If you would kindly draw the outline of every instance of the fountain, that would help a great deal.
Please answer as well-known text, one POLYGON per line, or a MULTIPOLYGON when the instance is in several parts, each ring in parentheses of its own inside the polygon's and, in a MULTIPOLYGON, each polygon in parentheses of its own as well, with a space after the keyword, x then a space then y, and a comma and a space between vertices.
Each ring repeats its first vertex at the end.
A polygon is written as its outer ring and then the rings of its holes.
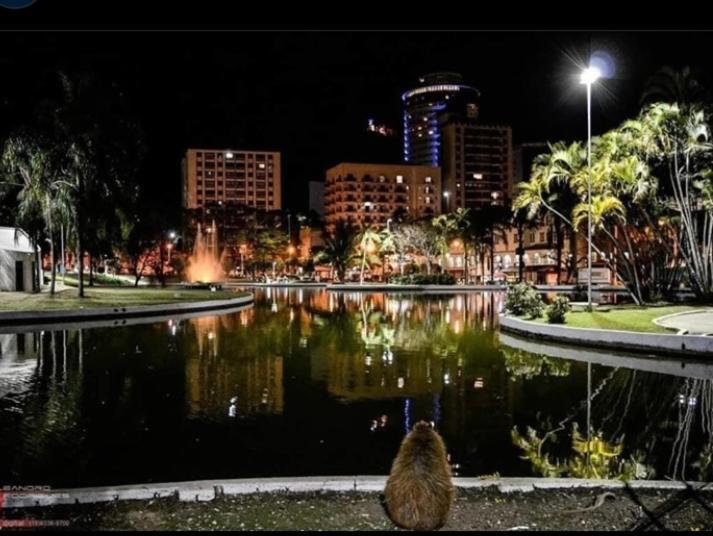
POLYGON ((188 261, 187 273, 190 286, 194 287, 198 286, 213 289, 221 287, 218 282, 222 280, 224 275, 221 266, 221 262, 217 255, 218 243, 217 231, 214 219, 211 225, 206 231, 206 235, 204 238, 200 223, 198 224, 193 252, 188 261))

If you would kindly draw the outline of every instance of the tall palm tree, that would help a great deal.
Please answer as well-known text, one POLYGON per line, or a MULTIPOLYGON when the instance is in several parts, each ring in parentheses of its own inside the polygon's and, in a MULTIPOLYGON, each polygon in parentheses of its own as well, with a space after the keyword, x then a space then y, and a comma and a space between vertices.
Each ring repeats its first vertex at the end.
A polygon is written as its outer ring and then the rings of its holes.
POLYGON ((329 264, 336 275, 339 281, 344 281, 346 271, 354 256, 354 245, 356 233, 353 227, 347 222, 343 220, 339 220, 335 226, 333 232, 326 236, 324 240, 324 247, 315 257, 315 262, 324 262, 329 264))
POLYGON ((367 227, 363 229, 359 236, 359 248, 361 252, 360 284, 363 284, 365 270, 367 263, 367 256, 372 255, 379 252, 382 240, 382 235, 378 231, 368 225, 367 227))
MULTIPOLYGON (((43 233, 47 236, 50 243, 50 261, 52 266, 50 291, 54 295, 56 278, 55 259, 55 245, 54 240, 57 220, 61 219, 67 208, 67 188, 63 181, 59 178, 52 152, 48 143, 35 133, 28 130, 21 130, 10 136, 5 144, 2 156, 2 165, 5 177, 0 181, 17 191, 18 207, 18 220, 25 221, 40 217, 43 223, 43 233)), ((41 261, 38 247, 40 240, 36 231, 32 237, 37 254, 35 278, 39 281, 41 261)))
POLYGON ((464 279, 467 284, 469 273, 468 260, 468 243, 469 239, 468 230, 471 224, 470 217, 470 209, 458 207, 454 212, 440 215, 433 219, 432 225, 441 232, 443 239, 443 247, 446 251, 448 247, 448 240, 453 237, 460 239, 463 245, 464 259, 464 279))

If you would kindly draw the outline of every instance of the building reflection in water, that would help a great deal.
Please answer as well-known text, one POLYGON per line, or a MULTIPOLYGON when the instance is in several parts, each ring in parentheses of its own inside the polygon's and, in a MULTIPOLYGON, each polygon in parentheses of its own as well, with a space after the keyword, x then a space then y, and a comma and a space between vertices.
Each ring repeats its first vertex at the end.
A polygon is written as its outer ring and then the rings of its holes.
POLYGON ((261 414, 282 414, 284 406, 283 357, 273 353, 260 351, 256 339, 265 336, 250 329, 256 310, 248 309, 233 315, 202 317, 186 322, 184 334, 189 350, 186 355, 186 394, 189 414, 215 417, 225 415, 233 417, 261 414))

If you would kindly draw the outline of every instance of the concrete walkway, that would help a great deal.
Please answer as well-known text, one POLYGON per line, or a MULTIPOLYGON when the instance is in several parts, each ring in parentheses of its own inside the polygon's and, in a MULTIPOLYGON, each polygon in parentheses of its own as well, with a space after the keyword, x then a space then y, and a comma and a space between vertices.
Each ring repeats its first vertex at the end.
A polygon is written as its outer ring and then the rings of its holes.
POLYGON ((654 320, 654 323, 660 326, 677 330, 681 333, 713 335, 713 309, 707 309, 700 311, 692 311, 663 316, 654 320))

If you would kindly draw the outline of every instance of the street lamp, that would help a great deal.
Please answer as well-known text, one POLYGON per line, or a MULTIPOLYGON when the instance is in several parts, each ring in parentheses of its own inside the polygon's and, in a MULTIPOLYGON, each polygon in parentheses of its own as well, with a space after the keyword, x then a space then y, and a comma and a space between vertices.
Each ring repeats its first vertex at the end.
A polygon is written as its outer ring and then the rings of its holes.
POLYGON ((443 195, 445 199, 446 203, 446 212, 448 212, 450 211, 450 207, 449 202, 450 192, 448 191, 444 191, 443 195))
POLYGON ((588 259, 588 301, 587 310, 592 311, 592 213, 592 190, 591 151, 591 86, 601 77, 601 71, 596 67, 590 65, 582 71, 580 78, 580 83, 585 84, 587 88, 587 117, 588 139, 587 143, 588 161, 588 259))

